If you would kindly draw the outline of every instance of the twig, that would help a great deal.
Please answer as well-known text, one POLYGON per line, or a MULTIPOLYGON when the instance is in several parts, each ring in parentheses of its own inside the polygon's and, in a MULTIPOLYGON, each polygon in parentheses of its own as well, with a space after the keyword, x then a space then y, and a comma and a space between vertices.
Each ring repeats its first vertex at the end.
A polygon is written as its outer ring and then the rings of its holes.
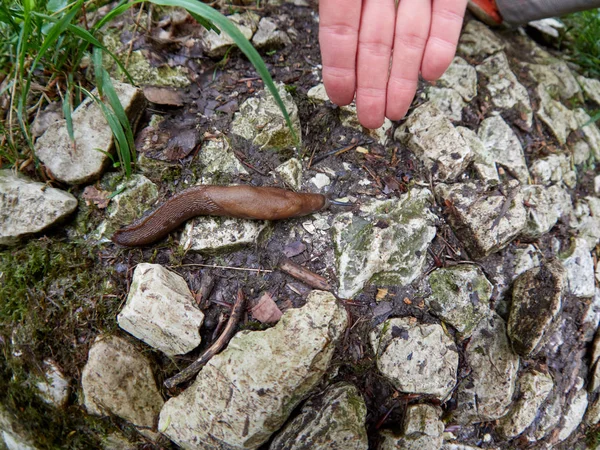
POLYGON ((332 288, 326 279, 303 267, 295 263, 287 258, 283 258, 279 264, 279 269, 287 273, 297 279, 314 288, 331 292, 332 288))
POLYGON ((202 277, 199 292, 197 293, 196 300, 199 307, 203 310, 207 308, 210 304, 209 297, 214 287, 215 283, 215 278, 205 273, 202 277))
POLYGON ((172 268, 179 267, 202 267, 218 269, 234 270, 243 271, 248 271, 262 273, 270 273, 274 270, 260 269, 246 268, 240 267, 224 266, 195 263, 193 264, 183 264, 172 266, 168 266, 172 268))
POLYGON ((500 221, 507 213, 514 199, 515 199, 521 188, 521 185, 517 185, 506 197, 506 199, 504 202, 498 215, 492 224, 491 231, 498 225, 500 221))
POLYGON ((189 380, 196 375, 205 364, 216 354, 221 351, 224 346, 230 339, 244 310, 245 302, 245 297, 241 289, 238 289, 237 298, 228 321, 222 333, 216 341, 202 354, 200 358, 191 364, 185 369, 169 379, 165 380, 164 385, 169 389, 189 380))

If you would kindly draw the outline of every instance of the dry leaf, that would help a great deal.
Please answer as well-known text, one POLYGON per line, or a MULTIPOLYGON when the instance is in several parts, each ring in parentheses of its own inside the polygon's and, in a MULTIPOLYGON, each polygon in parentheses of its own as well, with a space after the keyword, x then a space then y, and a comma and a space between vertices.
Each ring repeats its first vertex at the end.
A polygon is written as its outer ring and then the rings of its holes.
POLYGON ((384 299, 387 295, 388 293, 388 289, 378 289, 377 292, 376 297, 376 301, 380 301, 384 299))
POLYGON ((363 154, 368 154, 369 152, 369 150, 364 147, 360 146, 359 146, 355 148, 356 152, 363 154))
POLYGON ((282 313, 277 306, 269 293, 265 293, 258 302, 250 311, 254 318, 262 323, 274 323, 278 321, 281 317, 282 313))
POLYGON ((84 190, 82 196, 88 206, 93 203, 100 209, 105 209, 108 205, 110 201, 108 198, 109 193, 106 191, 99 191, 96 187, 92 186, 87 186, 84 190))
POLYGON ((145 86, 143 89, 144 96, 151 102, 157 104, 171 106, 183 106, 183 101, 182 96, 180 92, 171 88, 150 86, 145 86))
POLYGON ((408 305, 411 305, 412 303, 412 301, 407 297, 406 296, 403 300, 404 303, 408 305))

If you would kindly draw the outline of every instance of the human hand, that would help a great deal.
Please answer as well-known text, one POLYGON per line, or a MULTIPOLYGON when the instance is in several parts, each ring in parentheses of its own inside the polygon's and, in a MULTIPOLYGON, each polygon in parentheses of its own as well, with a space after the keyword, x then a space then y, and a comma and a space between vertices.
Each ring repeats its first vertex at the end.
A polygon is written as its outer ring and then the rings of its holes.
POLYGON ((343 105, 351 104, 355 94, 359 121, 367 128, 377 128, 382 125, 385 117, 395 121, 404 117, 415 95, 419 71, 424 79, 432 81, 440 77, 450 64, 454 56, 464 16, 467 0, 400 0, 397 9, 394 0, 320 0, 320 22, 319 39, 322 53, 323 79, 327 93, 333 103, 343 105))

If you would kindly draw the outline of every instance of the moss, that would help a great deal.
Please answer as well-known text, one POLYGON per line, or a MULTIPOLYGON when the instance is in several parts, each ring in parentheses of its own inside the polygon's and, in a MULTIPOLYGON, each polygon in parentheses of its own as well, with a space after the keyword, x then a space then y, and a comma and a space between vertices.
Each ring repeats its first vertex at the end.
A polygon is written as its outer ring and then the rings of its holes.
POLYGON ((3 343, 4 356, 0 361, 0 403, 6 407, 8 415, 15 418, 15 422, 23 425, 18 431, 40 448, 100 448, 99 437, 116 428, 110 420, 85 415, 73 397, 65 410, 51 408, 40 400, 30 381, 32 375, 38 375, 44 358, 52 358, 72 382, 72 387, 79 386, 81 369, 87 358, 88 343, 100 332, 110 332, 116 328, 115 316, 119 307, 115 284, 110 282, 112 267, 103 264, 95 253, 77 245, 43 239, 28 242, 24 248, 0 251, 0 338, 3 343))

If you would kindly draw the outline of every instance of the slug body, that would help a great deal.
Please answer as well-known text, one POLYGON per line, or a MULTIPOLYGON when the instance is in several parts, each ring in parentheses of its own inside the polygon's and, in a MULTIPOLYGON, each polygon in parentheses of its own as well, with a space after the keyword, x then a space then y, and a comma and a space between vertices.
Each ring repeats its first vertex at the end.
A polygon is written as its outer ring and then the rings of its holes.
POLYGON ((328 206, 327 198, 321 194, 299 193, 272 187, 236 186, 224 186, 204 185, 190 188, 176 194, 144 218, 115 232, 112 238, 113 242, 125 246, 141 246, 150 244, 162 238, 184 222, 195 216, 205 215, 264 220, 275 220, 303 216, 324 208, 328 206))

